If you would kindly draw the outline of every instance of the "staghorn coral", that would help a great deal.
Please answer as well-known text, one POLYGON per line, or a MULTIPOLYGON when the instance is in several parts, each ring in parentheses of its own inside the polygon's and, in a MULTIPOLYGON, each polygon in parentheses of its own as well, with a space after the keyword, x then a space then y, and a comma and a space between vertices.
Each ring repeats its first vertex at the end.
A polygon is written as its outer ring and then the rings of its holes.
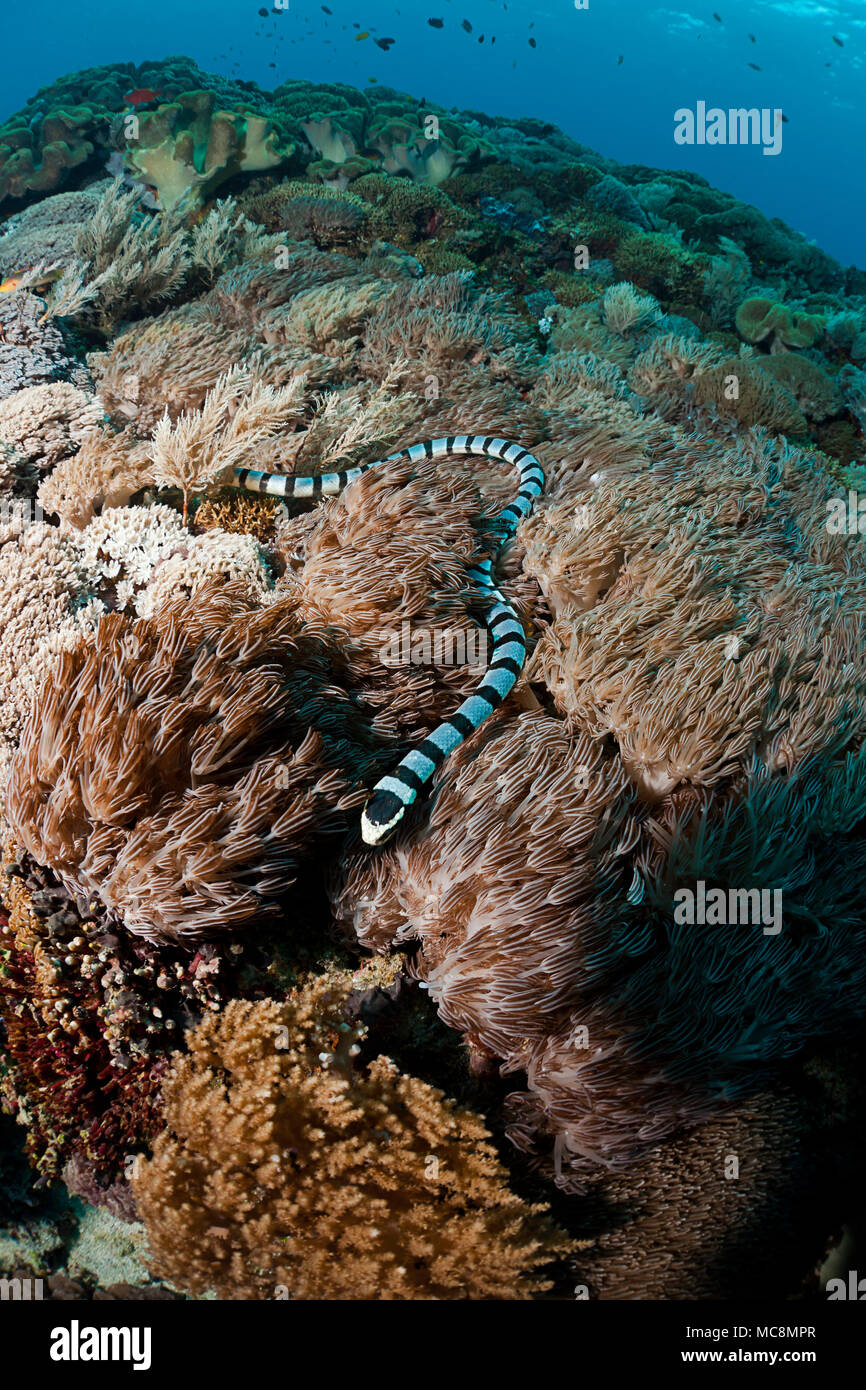
POLYGON ((573 1243, 547 1219, 544 1207, 528 1205, 510 1191, 482 1120, 384 1058, 356 1064, 367 1030, 346 1020, 351 975, 333 973, 308 980, 284 1002, 251 1006, 234 1001, 190 1034, 188 1055, 178 1056, 164 1089, 166 1128, 134 1183, 138 1209, 146 1224, 153 1271, 196 1295, 215 1289, 222 1298, 525 1299, 550 1287, 542 1267, 567 1253, 573 1243))
POLYGON ((336 684, 337 659, 319 636, 305 633, 290 603, 283 601, 258 611, 241 586, 211 579, 191 599, 180 598, 160 609, 157 619, 102 618, 94 638, 62 654, 51 682, 42 686, 13 761, 6 815, 19 843, 79 891, 94 893, 134 931, 154 939, 170 940, 228 930, 272 912, 293 883, 302 859, 347 824, 346 813, 364 799, 359 783, 374 764, 368 742, 336 684), (104 739, 109 709, 111 740, 104 739))

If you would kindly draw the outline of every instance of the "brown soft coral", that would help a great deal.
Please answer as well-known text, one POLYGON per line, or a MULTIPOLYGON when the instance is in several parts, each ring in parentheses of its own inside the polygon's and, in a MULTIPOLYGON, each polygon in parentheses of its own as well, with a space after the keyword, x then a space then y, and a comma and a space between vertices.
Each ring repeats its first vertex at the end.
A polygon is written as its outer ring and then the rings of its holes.
POLYGON ((573 1244, 547 1219, 544 1207, 530 1206, 510 1191, 482 1120, 381 1056, 364 1066, 355 1064, 366 1029, 345 1019, 352 976, 338 973, 308 980, 283 1003, 230 1003, 219 1017, 209 1018, 190 1035, 188 1055, 178 1056, 164 1092, 166 1127, 135 1183, 138 1210, 145 1221, 154 1271, 191 1292, 233 1299, 524 1299, 551 1287, 538 1268, 567 1253, 573 1244))
POLYGON ((347 732, 354 726, 348 700, 334 685, 335 656, 319 638, 304 633, 292 605, 285 601, 258 611, 239 586, 214 584, 163 608, 153 620, 110 615, 101 622, 94 639, 63 655, 50 683, 42 687, 15 758, 6 811, 18 840, 39 862, 51 864, 71 885, 96 894, 134 930, 148 937, 168 939, 230 929, 270 911, 294 881, 300 863, 322 838, 347 827, 347 811, 364 800, 359 782, 370 765, 369 752, 347 732))

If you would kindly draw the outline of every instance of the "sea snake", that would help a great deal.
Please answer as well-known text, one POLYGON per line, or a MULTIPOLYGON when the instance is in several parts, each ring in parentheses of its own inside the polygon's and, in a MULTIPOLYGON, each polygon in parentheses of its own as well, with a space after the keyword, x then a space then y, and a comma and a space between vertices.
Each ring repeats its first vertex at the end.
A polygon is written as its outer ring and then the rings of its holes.
MULTIPOLYGON (((487 671, 476 691, 417 747, 409 751, 393 772, 376 783, 361 815, 362 837, 368 845, 378 845, 388 839, 440 764, 499 707, 514 685, 525 660, 525 635, 518 616, 493 582, 492 561, 487 557, 467 570, 467 576, 485 590, 490 600, 485 612, 485 621, 492 638, 492 652, 487 671)), ((306 477, 274 475, 247 468, 234 468, 235 485, 255 492, 295 499, 336 495, 367 471, 384 463, 405 459, 412 463, 479 454, 514 465, 519 471, 520 485, 516 498, 493 520, 492 527, 500 536, 500 544, 516 531, 518 523, 528 515, 544 484, 544 474, 537 460, 526 448, 494 436, 458 435, 421 442, 386 458, 338 472, 306 477)))

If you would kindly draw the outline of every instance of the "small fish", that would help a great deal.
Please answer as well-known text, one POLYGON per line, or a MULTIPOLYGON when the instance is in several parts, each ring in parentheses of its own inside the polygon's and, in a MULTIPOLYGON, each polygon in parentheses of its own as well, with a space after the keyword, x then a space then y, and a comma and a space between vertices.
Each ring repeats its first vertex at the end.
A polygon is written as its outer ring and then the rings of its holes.
POLYGON ((355 36, 355 41, 360 41, 366 39, 369 35, 369 31, 363 31, 355 36))
POLYGON ((322 5, 321 8, 324 13, 331 16, 334 12, 325 5, 322 5))
POLYGON ((134 89, 124 95, 124 100, 129 104, 135 106, 148 103, 157 99, 162 95, 161 90, 145 89, 134 89))
POLYGON ((751 41, 754 45, 757 41, 756 37, 753 34, 749 33, 748 36, 751 41))
POLYGON ((17 289, 23 276, 12 276, 3 280, 0 284, 0 293, 10 293, 17 289))
POLYGON ((624 60, 624 55, 619 55, 617 62, 618 66, 623 64, 624 60))
POLYGON ((440 18, 428 18, 427 22, 429 26, 439 29, 444 28, 444 19, 440 18))
POLYGON ((758 65, 750 62, 748 65, 750 68, 756 71, 761 72, 762 68, 758 65))
POLYGON ((269 15, 269 11, 265 8, 260 8, 257 12, 259 16, 267 18, 269 15))
POLYGON ((536 48, 537 46, 536 40, 531 37, 528 40, 529 46, 536 48))
POLYGON ((718 23, 722 24, 723 20, 719 14, 713 11, 713 17, 718 23))
POLYGON ((781 119, 783 123, 789 123, 789 119, 786 115, 782 114, 781 119))
POLYGON ((832 38, 834 43, 841 48, 844 48, 844 42, 835 35, 832 38))
POLYGON ((388 52, 390 48, 396 41, 392 38, 375 38, 373 42, 383 50, 383 51, 388 52))
POLYGON ((276 68, 276 63, 272 62, 271 61, 268 65, 271 69, 276 68))
POLYGON ((468 33, 472 33, 472 24, 468 20, 464 19, 462 22, 462 28, 468 33))

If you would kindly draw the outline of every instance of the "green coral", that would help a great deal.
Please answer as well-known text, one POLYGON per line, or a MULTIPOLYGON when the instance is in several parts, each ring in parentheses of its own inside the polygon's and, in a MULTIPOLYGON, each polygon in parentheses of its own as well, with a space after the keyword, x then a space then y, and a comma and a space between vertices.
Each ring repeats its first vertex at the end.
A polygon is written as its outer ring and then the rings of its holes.
POLYGON ((667 233, 636 233, 632 232, 613 249, 612 257, 618 278, 629 281, 665 301, 673 299, 692 303, 701 301, 703 281, 706 270, 706 259, 686 250, 667 233))
POLYGON ((795 352, 780 352, 757 359, 763 369, 790 392, 805 415, 811 419, 820 421, 838 413, 842 407, 842 397, 836 383, 815 363, 795 352))
POLYGON ((260 171, 277 167, 291 156, 295 146, 281 146, 273 125, 264 117, 244 108, 233 111, 217 110, 215 94, 205 91, 181 93, 176 101, 163 104, 138 118, 138 136, 127 145, 125 163, 130 172, 156 190, 163 208, 193 205, 211 196, 219 185, 239 172, 260 171))
POLYGON ((789 348, 803 348, 812 346, 823 332, 825 321, 823 316, 792 311, 783 304, 764 297, 754 296, 747 299, 740 305, 735 317, 736 327, 742 338, 753 344, 769 341, 770 345, 779 344, 789 348))
POLYGON ((67 171, 85 163, 95 150, 96 129, 107 121, 88 106, 70 106, 54 110, 40 122, 32 126, 21 122, 19 117, 14 117, 0 129, 0 199, 19 198, 35 193, 46 193, 57 189, 63 182, 67 171))

